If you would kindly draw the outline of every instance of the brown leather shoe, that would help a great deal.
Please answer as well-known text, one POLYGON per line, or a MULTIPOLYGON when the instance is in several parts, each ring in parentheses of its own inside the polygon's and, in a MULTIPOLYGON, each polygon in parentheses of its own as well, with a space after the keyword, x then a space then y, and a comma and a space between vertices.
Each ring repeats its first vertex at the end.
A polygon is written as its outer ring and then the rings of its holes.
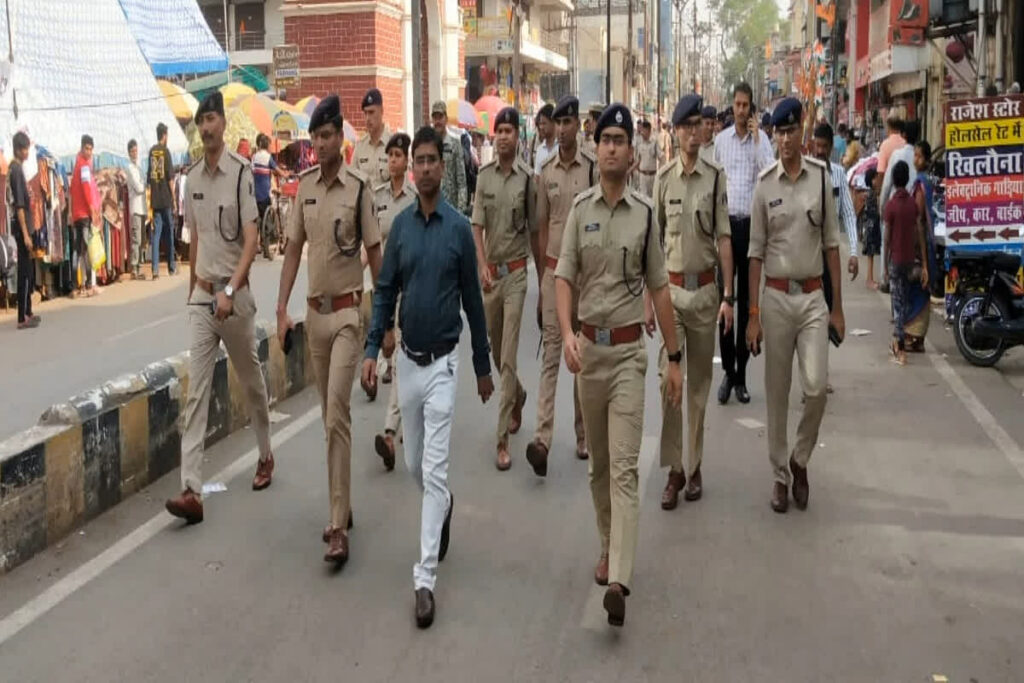
POLYGON ((325 562, 333 562, 340 566, 344 564, 347 560, 349 555, 348 538, 347 531, 340 529, 332 529, 330 533, 329 542, 329 547, 324 557, 325 562))
POLYGON ((601 555, 595 568, 594 575, 595 582, 597 585, 604 586, 608 584, 609 567, 608 569, 609 558, 608 553, 604 551, 601 555))
POLYGON ((684 492, 684 499, 688 502, 693 502, 699 500, 702 496, 702 479, 699 464, 687 483, 684 492))
POLYGON ((500 471, 506 471, 510 469, 511 465, 511 458, 506 446, 501 445, 497 448, 496 468, 500 471))
POLYGON ((395 466, 395 449, 393 435, 387 432, 382 435, 378 434, 375 438, 375 449, 377 453, 382 459, 385 467, 387 471, 392 471, 395 466))
POLYGON ((788 490, 786 485, 781 482, 776 482, 773 489, 773 493, 771 501, 771 508, 777 513, 783 514, 787 512, 788 508, 788 490))
POLYGON ((186 488, 179 496, 167 500, 165 504, 166 510, 175 517, 182 518, 189 524, 196 524, 202 522, 204 517, 202 500, 192 490, 186 488))
POLYGON ((391 384, 393 380, 393 367, 390 362, 386 371, 381 379, 382 384, 391 384))
POLYGON ((678 501, 678 496, 679 492, 685 485, 685 477, 684 473, 670 470, 665 488, 662 495, 661 506, 663 510, 672 510, 676 508, 678 501))
POLYGON ((274 459, 272 453, 263 461, 258 462, 257 468, 252 485, 253 490, 259 491, 265 489, 271 485, 272 481, 272 474, 274 467, 274 459))
POLYGON ((364 386, 364 390, 367 396, 369 402, 374 402, 377 396, 378 386, 379 385, 375 384, 371 387, 364 386))
POLYGON ((613 626, 623 626, 625 614, 625 597, 626 593, 624 587, 618 583, 611 583, 606 591, 603 602, 603 605, 608 615, 608 623, 613 626))
POLYGON ((524 390, 515 404, 513 408, 509 424, 509 434, 517 434, 522 425, 522 410, 525 404, 527 395, 526 391, 524 390))
POLYGON ((795 460, 792 457, 789 462, 790 469, 793 476, 792 493, 795 505, 800 510, 804 510, 807 508, 809 496, 809 483, 807 477, 807 469, 796 464, 795 460))
POLYGON ((434 618, 434 612, 435 606, 433 594, 431 590, 426 588, 420 588, 415 590, 415 618, 418 628, 424 629, 431 626, 434 618))
MULTIPOLYGON (((324 528, 322 535, 322 539, 324 543, 329 543, 331 533, 334 527, 329 524, 324 528)), ((354 522, 354 515, 350 509, 349 517, 347 525, 347 529, 350 530, 353 528, 354 522)))
POLYGON ((547 468, 548 448, 538 440, 534 440, 527 446, 526 453, 526 458, 537 476, 542 477, 546 477, 547 468))
POLYGON ((584 461, 589 459, 589 452, 585 446, 577 446, 576 453, 576 457, 580 460, 584 461))

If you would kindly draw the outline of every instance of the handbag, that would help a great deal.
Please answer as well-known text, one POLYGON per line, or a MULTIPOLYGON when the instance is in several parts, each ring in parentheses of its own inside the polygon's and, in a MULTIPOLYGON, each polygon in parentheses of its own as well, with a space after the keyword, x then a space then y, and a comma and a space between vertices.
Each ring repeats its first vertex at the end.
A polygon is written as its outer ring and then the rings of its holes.
POLYGON ((105 247, 102 235, 99 230, 92 228, 91 235, 88 244, 88 253, 91 267, 93 272, 99 271, 106 263, 106 256, 105 247))

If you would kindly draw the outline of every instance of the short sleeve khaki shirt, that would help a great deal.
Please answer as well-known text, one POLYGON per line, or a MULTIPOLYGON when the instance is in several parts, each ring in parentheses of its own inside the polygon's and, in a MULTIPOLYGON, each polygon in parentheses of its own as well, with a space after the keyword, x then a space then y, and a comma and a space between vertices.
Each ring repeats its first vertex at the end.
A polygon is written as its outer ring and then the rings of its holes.
POLYGON ((579 193, 589 188, 597 182, 599 177, 596 161, 591 155, 577 147, 576 153, 572 160, 567 164, 562 161, 560 154, 553 155, 544 165, 538 180, 537 195, 537 223, 539 227, 547 225, 547 243, 546 256, 557 259, 560 253, 564 226, 574 200, 579 193))
POLYGON ((386 149, 387 142, 390 138, 390 132, 385 128, 378 143, 374 146, 368 133, 363 136, 355 145, 353 156, 353 165, 367 176, 371 186, 375 187, 379 183, 389 181, 388 160, 386 149))
MULTIPOLYGON (((395 217, 406 208, 414 203, 418 195, 414 185, 406 178, 397 196, 393 193, 390 180, 377 186, 374 192, 374 214, 378 223, 382 253, 386 246, 387 241, 395 217)), ((373 289, 374 285, 370 268, 367 265, 364 269, 364 290, 369 291, 373 289)))
POLYGON ((669 284, 662 247, 653 226, 653 207, 648 198, 629 188, 614 207, 606 202, 602 189, 599 185, 578 195, 567 221, 555 276, 574 284, 579 294, 579 320, 600 328, 614 328, 643 322, 644 310, 642 293, 644 284, 651 289, 658 289, 669 284), (646 271, 643 266, 646 245, 646 271))
POLYGON ((475 201, 471 223, 483 229, 485 257, 489 263, 499 264, 524 258, 529 254, 528 231, 536 232, 535 190, 532 169, 524 162, 517 158, 507 175, 496 161, 483 167, 478 176, 475 201))
POLYGON ((835 204, 831 196, 831 185, 824 163, 802 156, 800 171, 795 181, 788 176, 781 161, 775 162, 762 172, 755 187, 752 207, 749 257, 762 260, 766 277, 800 280, 822 276, 822 251, 839 247, 839 235, 835 204))
POLYGON ((350 292, 362 290, 363 282, 360 246, 373 247, 381 242, 378 223, 373 211, 373 192, 364 174, 343 163, 336 176, 328 178, 321 174, 321 166, 315 166, 302 174, 288 229, 288 238, 302 243, 308 240, 309 297, 341 296, 350 292))
POLYGON ((251 167, 247 160, 225 148, 213 170, 208 167, 204 158, 199 161, 188 170, 188 199, 186 203, 187 223, 191 227, 193 238, 198 240, 196 276, 208 282, 223 283, 231 278, 242 256, 244 241, 242 232, 245 225, 255 225, 258 216, 251 167))
POLYGON ((686 171, 681 157, 677 157, 657 175, 654 191, 655 217, 664 245, 667 269, 671 272, 697 274, 713 268, 718 260, 717 244, 719 239, 731 237, 726 192, 725 171, 719 166, 699 157, 690 172, 686 171))

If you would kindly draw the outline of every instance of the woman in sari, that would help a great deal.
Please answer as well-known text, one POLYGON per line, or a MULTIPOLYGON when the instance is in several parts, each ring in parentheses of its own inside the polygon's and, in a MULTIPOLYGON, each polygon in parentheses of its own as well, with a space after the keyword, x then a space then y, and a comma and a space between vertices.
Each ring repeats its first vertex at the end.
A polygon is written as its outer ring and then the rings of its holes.
MULTIPOLYGON (((934 179, 927 171, 927 166, 931 156, 931 147, 927 141, 921 140, 915 145, 914 162, 917 174, 912 193, 918 208, 918 212, 925 235, 925 246, 927 254, 919 255, 920 262, 927 264, 928 272, 937 277, 937 269, 933 227, 934 219, 933 210, 934 179)), ((908 291, 905 329, 906 347, 907 351, 920 353, 924 351, 924 340, 928 330, 930 321, 930 290, 926 287, 922 286, 919 279, 912 280, 908 291)))

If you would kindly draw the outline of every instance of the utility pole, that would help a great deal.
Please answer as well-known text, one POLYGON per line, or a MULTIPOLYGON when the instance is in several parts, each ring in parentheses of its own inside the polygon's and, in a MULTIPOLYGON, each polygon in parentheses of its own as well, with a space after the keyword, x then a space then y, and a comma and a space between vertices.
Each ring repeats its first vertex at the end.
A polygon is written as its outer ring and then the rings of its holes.
POLYGON ((611 5, 612 0, 606 0, 606 57, 605 80, 605 106, 609 105, 611 101, 611 5))
POLYGON ((632 109, 632 101, 631 97, 632 89, 633 59, 633 4, 632 0, 627 0, 627 12, 628 16, 627 27, 627 40, 625 56, 623 91, 623 102, 628 108, 632 109))
POLYGON ((223 17, 225 40, 225 52, 228 59, 226 75, 228 84, 231 82, 231 73, 230 54, 231 50, 230 43, 230 36, 228 16, 228 0, 223 0, 222 4, 223 12, 223 17))
POLYGON ((521 0, 513 0, 512 6, 513 16, 513 55, 512 62, 513 76, 514 106, 518 111, 520 108, 520 81, 522 68, 521 65, 521 25, 522 19, 521 4, 521 0))
POLYGON ((411 39, 412 65, 412 81, 413 85, 412 92, 414 130, 418 130, 423 124, 423 88, 421 42, 421 0, 411 0, 411 39))
MULTIPOLYGON (((657 40, 655 44, 655 52, 658 57, 658 68, 656 73, 657 83, 657 104, 656 109, 659 122, 662 114, 663 88, 662 58, 661 51, 662 47, 661 40, 663 32, 662 27, 663 16, 661 0, 655 0, 657 3, 656 27, 657 35, 657 40)), ((663 75, 667 78, 667 70, 663 75)))
MULTIPOLYGON (((700 53, 698 47, 698 40, 697 33, 698 29, 697 22, 697 4, 695 0, 692 8, 693 30, 693 47, 694 57, 696 61, 693 71, 693 91, 697 92, 697 80, 700 67, 700 53)), ((701 94, 703 95, 703 90, 701 94)))

